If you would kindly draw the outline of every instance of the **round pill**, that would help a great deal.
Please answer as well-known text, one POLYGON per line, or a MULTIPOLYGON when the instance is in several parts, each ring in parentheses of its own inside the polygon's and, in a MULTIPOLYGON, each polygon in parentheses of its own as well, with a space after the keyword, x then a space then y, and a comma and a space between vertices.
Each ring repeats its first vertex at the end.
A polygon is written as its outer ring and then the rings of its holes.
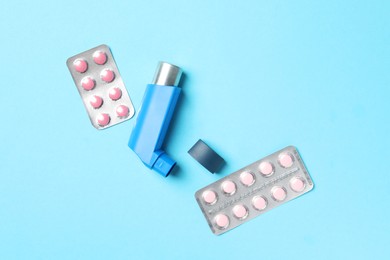
POLYGON ((243 219, 247 217, 248 215, 248 211, 246 207, 242 205, 237 205, 235 206, 234 206, 232 210, 235 217, 239 219, 243 219))
POLYGON ((251 186, 254 182, 255 181, 254 177, 252 173, 247 171, 245 171, 240 174, 240 180, 243 185, 247 186, 251 186))
POLYGON ((211 190, 207 190, 203 192, 202 197, 205 202, 206 203, 211 205, 215 203, 217 200, 217 196, 215 192, 211 190))
POLYGON ((117 87, 114 87, 109 90, 109 95, 110 99, 114 100, 115 101, 121 98, 122 94, 122 93, 121 89, 117 87))
POLYGON ((77 72, 82 73, 83 73, 87 70, 88 66, 87 62, 85 60, 81 59, 76 59, 73 63, 74 68, 77 72))
POLYGON ((292 166, 293 164, 293 160, 292 156, 288 153, 281 153, 278 158, 279 160, 280 165, 285 168, 288 168, 292 166))
POLYGON ((305 183, 302 179, 297 177, 293 177, 290 181, 290 186, 293 191, 297 192, 301 192, 303 191, 305 187, 305 183))
POLYGON ((112 82, 114 80, 115 76, 114 72, 112 70, 108 69, 103 69, 105 70, 101 71, 100 76, 102 80, 108 83, 112 82))
POLYGON ((108 125, 110 121, 110 117, 109 115, 105 113, 102 113, 98 115, 97 119, 97 123, 101 126, 103 127, 108 125))
POLYGON ((117 116, 122 118, 128 116, 129 112, 129 108, 128 107, 124 105, 121 105, 117 107, 116 110, 117 116))
POLYGON ((273 174, 274 170, 274 166, 272 165, 273 164, 267 161, 263 161, 265 162, 261 162, 259 166, 259 170, 261 174, 265 176, 269 176, 273 174))
POLYGON ((82 79, 81 84, 84 89, 88 91, 91 90, 95 87, 95 81, 90 77, 86 77, 82 79))
POLYGON ((230 222, 228 217, 224 214, 218 214, 214 219, 215 223, 219 229, 224 229, 228 227, 230 222))
POLYGON ((286 197, 287 196, 286 191, 284 188, 278 186, 274 186, 276 187, 273 187, 271 191, 272 195, 273 198, 278 201, 283 201, 286 197))
POLYGON ((96 109, 101 107, 103 103, 103 99, 99 96, 95 95, 90 98, 90 103, 92 107, 96 109))
POLYGON ((264 197, 260 196, 255 196, 252 200, 252 204, 255 209, 258 210, 263 210, 265 209, 267 205, 267 201, 264 197))
POLYGON ((96 51, 95 53, 94 51, 93 58, 95 63, 99 65, 101 65, 105 64, 107 60, 107 56, 105 52, 101 51, 96 51))
POLYGON ((236 186, 234 182, 229 180, 225 181, 224 181, 221 186, 222 190, 225 194, 232 195, 234 194, 236 190, 236 186))

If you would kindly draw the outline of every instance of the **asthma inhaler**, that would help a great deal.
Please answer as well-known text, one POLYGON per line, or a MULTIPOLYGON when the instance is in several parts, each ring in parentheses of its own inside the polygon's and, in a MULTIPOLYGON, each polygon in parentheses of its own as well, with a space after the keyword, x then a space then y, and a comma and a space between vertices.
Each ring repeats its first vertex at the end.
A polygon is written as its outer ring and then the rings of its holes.
POLYGON ((168 63, 159 62, 153 82, 147 86, 142 103, 133 131, 132 131, 128 145, 138 156, 147 167, 156 171, 166 178, 177 163, 162 150, 162 146, 176 105, 182 89, 178 87, 179 82, 183 71, 178 67, 168 63))

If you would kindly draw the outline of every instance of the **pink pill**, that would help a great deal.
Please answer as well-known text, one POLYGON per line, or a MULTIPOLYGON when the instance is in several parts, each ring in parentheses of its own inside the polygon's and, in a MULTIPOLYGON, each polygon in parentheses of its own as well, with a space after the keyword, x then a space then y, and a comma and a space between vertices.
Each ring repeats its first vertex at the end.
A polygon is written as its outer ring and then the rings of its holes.
POLYGON ((101 51, 96 51, 95 53, 94 51, 93 58, 95 63, 99 65, 101 65, 105 64, 107 60, 107 56, 105 52, 101 51))
POLYGON ((253 174, 251 172, 245 171, 240 174, 240 180, 243 185, 247 186, 251 186, 253 184, 255 180, 253 174))
POLYGON ((128 116, 129 112, 129 108, 128 107, 124 105, 121 105, 117 107, 116 110, 117 116, 122 118, 128 116))
POLYGON ((246 207, 242 205, 237 205, 235 206, 234 206, 232 210, 235 217, 239 219, 243 219, 247 217, 248 215, 248 211, 246 207))
POLYGON ((95 81, 90 77, 86 77, 81 80, 81 87, 82 85, 83 89, 88 90, 92 90, 95 86, 95 81))
POLYGON ((273 174, 274 170, 274 166, 272 165, 273 164, 267 161, 263 161, 265 162, 261 162, 259 166, 259 170, 262 175, 269 176, 273 174))
POLYGON ((290 181, 290 186, 293 191, 297 192, 301 192, 303 191, 305 187, 305 183, 302 179, 297 177, 293 177, 290 181))
POLYGON ((115 76, 114 72, 112 70, 108 69, 103 69, 105 70, 101 71, 100 76, 102 80, 108 83, 112 82, 114 80, 115 76))
POLYGON ((74 68, 77 72, 82 73, 83 73, 87 70, 88 66, 87 62, 85 60, 81 59, 76 59, 73 63, 74 68))
POLYGON ((214 219, 215 223, 219 229, 224 229, 228 227, 230 222, 228 217, 224 214, 218 214, 214 219))
POLYGON ((115 101, 121 98, 122 94, 122 93, 121 89, 117 87, 114 87, 109 90, 109 95, 110 99, 114 100, 115 101))
POLYGON ((96 109, 101 107, 103 103, 103 99, 99 96, 95 95, 90 98, 90 103, 92 107, 96 109))
POLYGON ((293 164, 293 160, 292 156, 288 153, 281 153, 278 158, 279 162, 282 167, 287 168, 291 167, 293 164))
POLYGON ((232 195, 234 194, 236 190, 236 186, 234 182, 229 180, 225 181, 224 181, 221 186, 222 190, 225 194, 232 195))
POLYGON ((215 203, 216 203, 217 199, 217 196, 215 192, 210 190, 207 190, 203 192, 202 197, 205 202, 206 203, 211 205, 215 203))
POLYGON ((109 115, 105 113, 102 113, 98 115, 97 119, 97 123, 101 126, 103 127, 108 125, 110 121, 110 117, 109 115))
POLYGON ((90 77, 86 77, 82 79, 81 84, 84 89, 88 91, 91 90, 95 87, 95 81, 90 77))
POLYGON ((267 201, 264 197, 260 196, 255 196, 252 200, 252 204, 255 209, 258 210, 263 210, 265 209, 267 205, 267 201))
POLYGON ((277 201, 282 201, 286 198, 287 194, 285 189, 281 187, 277 186, 276 186, 271 189, 272 197, 277 201))

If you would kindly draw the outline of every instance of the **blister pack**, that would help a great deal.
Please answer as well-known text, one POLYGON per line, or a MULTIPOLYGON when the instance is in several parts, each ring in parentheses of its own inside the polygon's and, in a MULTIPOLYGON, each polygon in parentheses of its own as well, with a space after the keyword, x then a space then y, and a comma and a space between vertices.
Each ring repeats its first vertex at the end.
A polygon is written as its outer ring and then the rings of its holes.
POLYGON ((313 182, 296 148, 291 145, 281 150, 255 162, 195 192, 195 197, 213 233, 217 235, 221 234, 238 226, 272 209, 309 191, 313 188, 313 182))
POLYGON ((127 91, 108 45, 101 45, 94 48, 69 58, 67 61, 67 65, 78 90, 93 126, 98 129, 104 129, 127 120, 131 118, 135 113, 133 105, 127 91))

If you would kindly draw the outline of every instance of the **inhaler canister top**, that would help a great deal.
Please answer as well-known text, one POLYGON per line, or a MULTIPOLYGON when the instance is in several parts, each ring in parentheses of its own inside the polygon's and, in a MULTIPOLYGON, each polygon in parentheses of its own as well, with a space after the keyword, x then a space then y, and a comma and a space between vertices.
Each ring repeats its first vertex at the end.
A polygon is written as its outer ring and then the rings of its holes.
POLYGON ((159 62, 152 84, 166 86, 173 86, 177 87, 179 84, 182 74, 182 70, 178 67, 174 65, 164 62, 159 62))

